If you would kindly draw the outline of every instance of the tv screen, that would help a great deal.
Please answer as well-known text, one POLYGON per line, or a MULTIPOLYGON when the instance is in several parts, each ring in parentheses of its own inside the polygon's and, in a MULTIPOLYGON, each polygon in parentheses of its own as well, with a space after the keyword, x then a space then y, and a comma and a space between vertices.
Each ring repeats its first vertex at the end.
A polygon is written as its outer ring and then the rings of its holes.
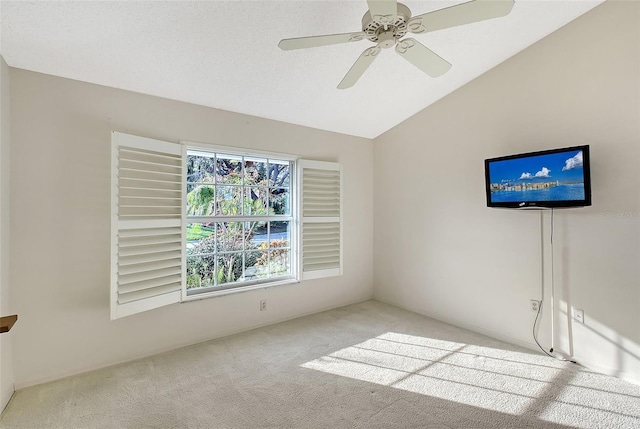
POLYGON ((515 208, 532 208, 579 207, 591 205, 591 195, 589 157, 589 145, 572 147, 493 158, 485 160, 485 178, 487 207, 515 208))

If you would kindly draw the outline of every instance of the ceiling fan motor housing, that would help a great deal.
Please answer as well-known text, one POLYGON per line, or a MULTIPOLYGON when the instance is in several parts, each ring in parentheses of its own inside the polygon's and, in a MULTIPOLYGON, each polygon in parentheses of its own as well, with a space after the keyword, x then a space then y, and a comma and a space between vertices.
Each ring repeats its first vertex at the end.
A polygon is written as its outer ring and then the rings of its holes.
POLYGON ((382 48, 388 48, 394 46, 397 40, 404 36, 407 32, 407 24, 411 16, 411 12, 409 8, 401 3, 397 3, 397 14, 388 16, 377 16, 375 20, 368 10, 362 18, 362 30, 368 40, 375 43, 380 43, 382 48))

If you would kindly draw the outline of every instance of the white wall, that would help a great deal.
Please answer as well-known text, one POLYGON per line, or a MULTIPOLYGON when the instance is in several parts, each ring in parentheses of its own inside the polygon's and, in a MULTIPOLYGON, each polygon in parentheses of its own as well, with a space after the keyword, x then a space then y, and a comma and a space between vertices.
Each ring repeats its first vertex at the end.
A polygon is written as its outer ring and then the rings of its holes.
MULTIPOLYGON (((640 382, 640 147, 640 3, 608 1, 375 140, 374 296, 378 299, 504 339, 533 347, 533 314, 529 309, 529 299, 541 297, 541 278, 547 278, 546 298, 550 291, 549 212, 544 212, 544 240, 541 244, 541 213, 490 209, 485 207, 483 159, 491 157, 589 143, 592 157, 593 207, 555 212, 554 257, 555 286, 558 292, 555 347, 590 367, 640 382), (585 310, 586 324, 567 323, 566 303, 585 310), (543 258, 548 262, 544 274, 540 265, 543 258)), ((551 347, 549 300, 539 335, 546 347, 551 347)))
POLYGON ((368 299, 372 297, 373 177, 373 151, 371 140, 346 136, 44 75, 16 69, 11 69, 12 140, 11 169, 12 298, 20 318, 20 332, 14 336, 15 377, 17 388, 142 356, 289 318, 368 299), (109 318, 110 134, 112 130, 170 141, 187 140, 297 154, 307 158, 341 162, 344 167, 344 276, 311 281, 170 306, 111 322, 109 318), (260 299, 268 299, 268 311, 259 312, 260 299))
MULTIPOLYGON (((4 60, 0 55, 0 316, 7 316, 12 314, 13 309, 10 303, 10 279, 9 275, 10 243, 10 131, 10 77, 9 68, 4 60)), ((14 392, 14 375, 12 353, 12 338, 16 330, 0 335, 0 413, 4 408, 14 392)))

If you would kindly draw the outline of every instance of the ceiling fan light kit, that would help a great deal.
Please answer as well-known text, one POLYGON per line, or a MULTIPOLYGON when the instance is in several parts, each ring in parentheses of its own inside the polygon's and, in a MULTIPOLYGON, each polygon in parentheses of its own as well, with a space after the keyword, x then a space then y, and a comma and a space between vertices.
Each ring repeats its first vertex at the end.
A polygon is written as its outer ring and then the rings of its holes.
MULTIPOLYGON (((397 3, 397 13, 392 15, 372 15, 370 10, 365 13, 362 19, 362 31, 367 39, 377 44, 381 35, 388 35, 397 40, 404 36, 408 31, 407 24, 411 16, 411 12, 408 7, 400 3, 397 3)), ((395 41, 390 47, 393 46, 395 41)))
POLYGON ((412 17, 410 9, 396 0, 368 0, 369 9, 362 18, 362 31, 358 32, 287 39, 281 40, 278 46, 284 50, 301 49, 360 41, 366 39, 377 45, 367 48, 359 57, 338 85, 338 89, 345 89, 353 86, 370 66, 382 49, 388 49, 395 46, 395 51, 403 58, 431 77, 441 76, 451 68, 451 64, 418 41, 412 38, 402 39, 407 33, 419 34, 472 23, 508 15, 513 8, 514 0, 474 0, 412 17))

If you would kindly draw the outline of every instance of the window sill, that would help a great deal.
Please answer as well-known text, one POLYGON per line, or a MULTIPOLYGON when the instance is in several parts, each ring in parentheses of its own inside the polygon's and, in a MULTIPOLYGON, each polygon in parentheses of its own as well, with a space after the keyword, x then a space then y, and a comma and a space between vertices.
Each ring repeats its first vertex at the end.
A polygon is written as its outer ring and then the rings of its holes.
POLYGON ((295 278, 285 278, 285 279, 264 283, 260 283, 244 286, 240 286, 227 289, 210 291, 208 292, 193 293, 184 297, 182 301, 183 303, 205 299, 227 295, 251 291, 259 289, 264 289, 282 285, 299 283, 300 281, 295 278))

